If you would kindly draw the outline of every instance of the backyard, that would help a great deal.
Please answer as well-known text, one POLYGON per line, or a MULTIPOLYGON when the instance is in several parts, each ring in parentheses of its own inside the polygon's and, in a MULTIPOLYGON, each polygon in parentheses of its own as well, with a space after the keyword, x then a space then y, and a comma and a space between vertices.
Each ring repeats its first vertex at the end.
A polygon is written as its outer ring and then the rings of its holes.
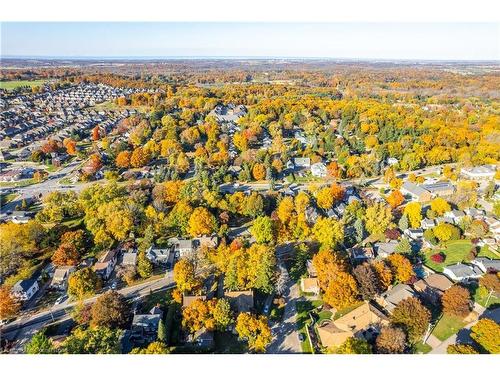
MULTIPOLYGON (((449 242, 444 246, 438 249, 429 249, 424 252, 425 258, 425 265, 437 272, 442 272, 444 266, 458 263, 464 261, 469 253, 473 245, 469 240, 457 240, 449 242), (445 254, 445 259, 443 263, 437 263, 432 260, 431 256, 438 253, 442 253, 445 254)), ((500 258, 495 254, 486 246, 485 246, 479 251, 478 256, 485 256, 494 259, 500 258)))
POLYGON ((299 332, 306 336, 306 340, 301 342, 302 352, 305 353, 312 353, 312 349, 307 335, 306 328, 306 324, 311 324, 311 320, 309 314, 313 310, 324 303, 320 300, 311 301, 305 300, 307 301, 300 301, 296 302, 297 314, 297 325, 299 329, 299 332))

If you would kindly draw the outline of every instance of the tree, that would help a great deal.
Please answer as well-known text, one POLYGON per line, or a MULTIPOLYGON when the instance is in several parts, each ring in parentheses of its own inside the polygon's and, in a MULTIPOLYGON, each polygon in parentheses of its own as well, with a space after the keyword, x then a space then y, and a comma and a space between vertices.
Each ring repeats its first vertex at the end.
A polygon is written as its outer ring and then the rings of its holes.
POLYGON ((398 223, 398 226, 401 231, 405 231, 409 226, 408 217, 406 215, 402 215, 398 223))
POLYGON ((393 209, 396 208, 401 205, 404 201, 404 197, 402 193, 398 190, 394 190, 387 198, 387 201, 389 204, 393 209))
POLYGON ((355 222, 354 223, 354 228, 356 232, 356 241, 359 243, 363 241, 365 234, 365 229, 363 221, 361 218, 357 218, 355 222))
POLYGON ((122 330, 115 330, 105 327, 92 327, 85 329, 82 327, 77 327, 72 333, 64 342, 62 348, 62 352, 69 354, 121 354, 120 341, 122 330))
POLYGON ((240 313, 237 318, 236 325, 236 330, 241 340, 242 339, 247 340, 249 348, 257 352, 264 352, 272 340, 272 334, 265 316, 255 316, 248 313, 240 313))
POLYGON ((359 286, 359 292, 364 300, 368 300, 372 299, 382 291, 379 284, 379 280, 377 274, 372 267, 369 262, 364 262, 353 269, 353 274, 359 286))
POLYGON ((69 243, 62 243, 54 253, 51 259, 54 265, 59 266, 73 266, 77 265, 80 259, 80 255, 77 250, 75 246, 69 243))
POLYGON ((365 340, 357 338, 350 337, 341 345, 333 352, 336 354, 371 354, 372 352, 371 345, 365 340))
POLYGON ((129 313, 129 308, 122 295, 114 291, 109 291, 98 297, 91 309, 91 326, 114 328, 124 327, 128 321, 129 313))
POLYGON ((44 331, 37 332, 25 346, 24 350, 26 354, 55 354, 56 350, 51 339, 50 339, 45 335, 44 331))
POLYGON ((144 166, 148 164, 150 159, 150 154, 141 147, 137 147, 132 153, 131 157, 130 158, 130 165, 135 168, 139 168, 144 166))
POLYGON ((76 142, 73 140, 68 138, 64 140, 64 145, 66 149, 67 154, 70 155, 76 155, 77 152, 76 147, 76 142))
POLYGON ((500 354, 500 325, 494 321, 490 319, 480 319, 471 329, 471 338, 476 342, 487 352, 493 354, 500 354))
POLYGON ((153 271, 153 266, 149 259, 146 256, 145 251, 139 251, 137 259, 137 272, 141 278, 147 278, 151 276, 153 271))
POLYGON ((441 302, 443 307, 443 313, 448 314, 463 318, 469 314, 471 310, 471 301, 470 294, 468 290, 458 285, 454 285, 446 290, 443 294, 441 298, 441 302))
POLYGON ((398 354, 403 353, 406 345, 406 335, 401 328, 397 327, 386 326, 382 328, 376 340, 376 349, 378 353, 385 354, 398 354))
POLYGON ((157 338, 158 341, 166 344, 168 336, 166 327, 165 323, 163 319, 160 319, 158 327, 157 338))
POLYGON ((250 229, 251 234, 255 237, 257 243, 269 243, 274 241, 275 237, 274 229, 272 220, 267 216, 259 216, 254 220, 250 229))
POLYGON ((130 167, 130 163, 131 155, 130 151, 121 151, 116 157, 115 163, 117 167, 122 168, 128 168, 130 167))
POLYGON ((174 280, 176 283, 179 290, 184 293, 186 292, 190 292, 200 286, 200 282, 195 273, 195 267, 194 263, 186 258, 181 258, 175 265, 173 270, 174 274, 174 280))
POLYGON ((94 271, 90 268, 84 268, 75 272, 69 277, 68 284, 68 294, 80 300, 86 297, 94 294, 101 286, 101 280, 94 271))
POLYGON ((344 237, 344 229, 342 223, 332 218, 325 218, 319 217, 315 224, 312 231, 315 239, 320 243, 323 249, 334 249, 337 245, 343 241, 344 237))
POLYGON ((226 330, 230 324, 232 324, 234 321, 229 301, 224 298, 220 298, 217 302, 213 308, 212 313, 215 324, 217 330, 222 331, 226 330))
POLYGON ((384 261, 379 260, 379 261, 372 262, 371 264, 378 277, 379 283, 382 292, 383 291, 384 291, 388 289, 388 288, 392 283, 393 277, 391 269, 388 267, 384 261))
POLYGON ((396 251, 400 253, 406 254, 410 254, 412 250, 411 244, 410 244, 409 240, 405 237, 403 237, 398 243, 396 247, 396 251))
POLYGON ((132 354, 169 354, 171 351, 166 344, 160 341, 156 341, 151 343, 145 348, 135 348, 129 353, 132 354))
POLYGON ((436 238, 441 242, 445 242, 451 239, 451 237, 453 233, 453 225, 452 225, 448 223, 440 223, 435 227, 433 228, 433 232, 436 238))
POLYGON ((215 322, 212 313, 213 306, 217 302, 214 300, 205 301, 201 299, 197 299, 188 306, 183 309, 182 315, 183 317, 182 322, 182 326, 190 332, 194 333, 198 331, 203 328, 211 331, 215 329, 215 322))
POLYGON ((401 254, 396 253, 388 256, 387 260, 392 270, 394 277, 398 282, 405 283, 409 281, 415 274, 413 270, 412 264, 410 262, 406 257, 401 254))
POLYGON ((452 344, 447 347, 447 353, 450 354, 479 354, 479 352, 470 345, 466 344, 452 344))
POLYGON ((318 191, 316 198, 317 204, 320 208, 324 209, 328 209, 332 207, 334 202, 334 198, 332 194, 331 190, 329 187, 325 187, 318 191))
POLYGON ((431 209, 435 212, 440 216, 447 212, 451 210, 451 207, 447 201, 440 197, 438 197, 433 200, 432 200, 430 205, 431 209))
POLYGON ((260 180, 264 180, 266 176, 266 169, 264 165, 259 163, 255 163, 252 169, 252 174, 255 180, 260 181, 260 180))
POLYGON ((416 202, 411 202, 406 205, 403 212, 407 216, 409 223, 412 228, 419 228, 422 218, 421 210, 422 210, 420 203, 416 202))
POLYGON ((288 197, 285 197, 279 202, 277 210, 277 215, 282 224, 286 224, 289 222, 292 216, 294 209, 294 203, 292 198, 287 196, 288 197))
POLYGON ((86 249, 87 243, 87 239, 84 231, 80 229, 75 231, 70 231, 64 232, 60 238, 60 245, 65 244, 74 246, 80 254, 84 254, 86 249))
POLYGON ((217 228, 217 224, 216 219, 206 208, 202 207, 196 207, 192 213, 189 219, 189 227, 188 231, 191 236, 196 237, 202 235, 210 235, 215 232, 217 228))
POLYGON ((335 274, 335 278, 330 281, 326 289, 325 289, 323 298, 325 302, 339 310, 351 306, 357 302, 359 293, 356 282, 353 276, 346 272, 339 272, 335 274))
POLYGON ((405 331, 410 342, 415 343, 419 341, 427 330, 430 320, 431 315, 428 309, 424 307, 418 299, 414 297, 410 297, 400 301, 395 308, 391 317, 391 321, 394 325, 402 327, 405 331))
POLYGON ((479 280, 480 287, 486 288, 488 292, 493 290, 496 294, 500 292, 500 275, 499 273, 493 274, 494 273, 490 273, 482 276, 479 280))
POLYGON ((387 206, 382 203, 377 203, 368 207, 365 212, 365 226, 367 231, 371 234, 383 234, 387 228, 388 229, 392 222, 393 216, 392 217, 391 207, 387 206))
POLYGON ((18 300, 13 296, 12 291, 10 287, 6 285, 2 285, 0 288, 0 320, 8 319, 14 316, 19 312, 20 308, 20 304, 18 300))

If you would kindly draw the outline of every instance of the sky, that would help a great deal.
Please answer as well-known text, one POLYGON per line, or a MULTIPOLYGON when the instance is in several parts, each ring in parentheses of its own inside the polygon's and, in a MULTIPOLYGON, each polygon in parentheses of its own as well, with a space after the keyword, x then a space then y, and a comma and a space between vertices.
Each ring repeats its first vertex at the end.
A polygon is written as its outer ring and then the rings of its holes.
POLYGON ((500 24, 496 23, 207 23, 182 23, 110 22, 106 23, 90 22, 57 23, 41 22, 22 23, 18 22, 1 22, 1 56, 34 57, 233 57, 293 57, 316 58, 389 59, 426 60, 500 60, 500 24))

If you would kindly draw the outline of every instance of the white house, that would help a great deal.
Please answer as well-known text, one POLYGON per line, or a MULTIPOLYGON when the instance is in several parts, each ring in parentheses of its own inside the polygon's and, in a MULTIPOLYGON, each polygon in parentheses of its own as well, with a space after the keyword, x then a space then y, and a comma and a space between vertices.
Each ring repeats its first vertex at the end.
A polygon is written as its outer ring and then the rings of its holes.
POLYGON ((324 163, 320 162, 313 164, 310 167, 312 175, 316 177, 326 177, 327 173, 327 169, 324 163))
POLYGON ((484 166, 479 166, 471 168, 463 168, 461 169, 461 173, 464 177, 475 180, 482 180, 495 178, 494 177, 496 173, 496 167, 493 165, 482 165, 484 166))
POLYGON ((19 281, 13 286, 12 290, 12 294, 19 299, 25 301, 30 300, 40 288, 36 279, 25 279, 19 281))
POLYGON ((444 267, 443 273, 454 281, 458 282, 471 280, 472 279, 478 279, 484 273, 478 266, 459 263, 455 264, 444 267))

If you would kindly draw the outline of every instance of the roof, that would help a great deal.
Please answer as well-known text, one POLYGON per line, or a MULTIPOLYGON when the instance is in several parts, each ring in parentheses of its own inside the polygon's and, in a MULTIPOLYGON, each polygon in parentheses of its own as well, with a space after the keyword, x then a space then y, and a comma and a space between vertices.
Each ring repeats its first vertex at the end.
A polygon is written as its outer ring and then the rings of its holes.
POLYGON ((351 248, 351 256, 354 258, 364 258, 362 259, 374 258, 374 253, 372 248, 370 247, 353 247, 355 248, 351 248))
POLYGON ((161 318, 161 314, 135 314, 133 318, 132 326, 136 326, 149 327, 153 328, 158 327, 159 322, 161 318))
POLYGON ((498 259, 491 259, 484 257, 477 257, 473 262, 474 264, 481 265, 484 270, 489 272, 490 271, 500 271, 500 260, 498 259))
POLYGON ((473 266, 461 263, 458 263, 454 265, 445 266, 444 269, 448 271, 458 278, 466 278, 480 275, 483 273, 477 266, 473 266))
POLYGON ((118 251, 118 249, 115 249, 107 251, 99 261, 99 263, 106 263, 110 261, 115 258, 118 251))
POLYGON ((183 308, 188 307, 195 301, 198 300, 206 301, 206 296, 196 296, 193 295, 189 296, 183 296, 182 306, 183 308))
POLYGON ((74 270, 74 267, 72 266, 60 266, 62 267, 58 267, 55 269, 53 278, 52 283, 57 282, 63 281, 64 280, 68 277, 69 273, 74 270))
POLYGON ((420 196, 424 194, 428 194, 429 192, 423 188, 411 182, 407 181, 402 185, 402 189, 413 195, 420 196))
POLYGON ((254 306, 254 294, 252 290, 245 291, 226 291, 224 295, 229 301, 232 307, 239 312, 249 312, 254 306))
POLYGON ((387 254, 391 254, 395 252, 398 244, 397 240, 393 242, 379 242, 374 244, 374 247, 378 254, 382 253, 387 254))
POLYGON ((129 252, 127 252, 123 254, 122 264, 127 265, 135 265, 137 261, 137 253, 129 252))
POLYGON ((385 306, 384 306, 387 311, 392 312, 398 303, 407 298, 414 297, 416 296, 411 286, 404 284, 398 284, 393 287, 386 292, 382 296, 385 306))
POLYGON ((301 281, 301 287, 304 292, 317 292, 319 289, 319 283, 317 277, 312 277, 314 278, 302 278, 301 281))
POLYGON ((427 286, 438 290, 443 292, 451 287, 454 283, 450 280, 443 274, 433 273, 422 279, 418 281, 414 284, 415 289, 425 290, 427 286))
POLYGON ((19 281, 12 287, 13 292, 24 292, 30 289, 37 281, 36 279, 24 279, 19 281))
POLYGON ((423 188, 432 193, 447 191, 451 190, 454 191, 454 186, 449 182, 437 182, 435 183, 429 184, 425 184, 424 183, 423 188))

